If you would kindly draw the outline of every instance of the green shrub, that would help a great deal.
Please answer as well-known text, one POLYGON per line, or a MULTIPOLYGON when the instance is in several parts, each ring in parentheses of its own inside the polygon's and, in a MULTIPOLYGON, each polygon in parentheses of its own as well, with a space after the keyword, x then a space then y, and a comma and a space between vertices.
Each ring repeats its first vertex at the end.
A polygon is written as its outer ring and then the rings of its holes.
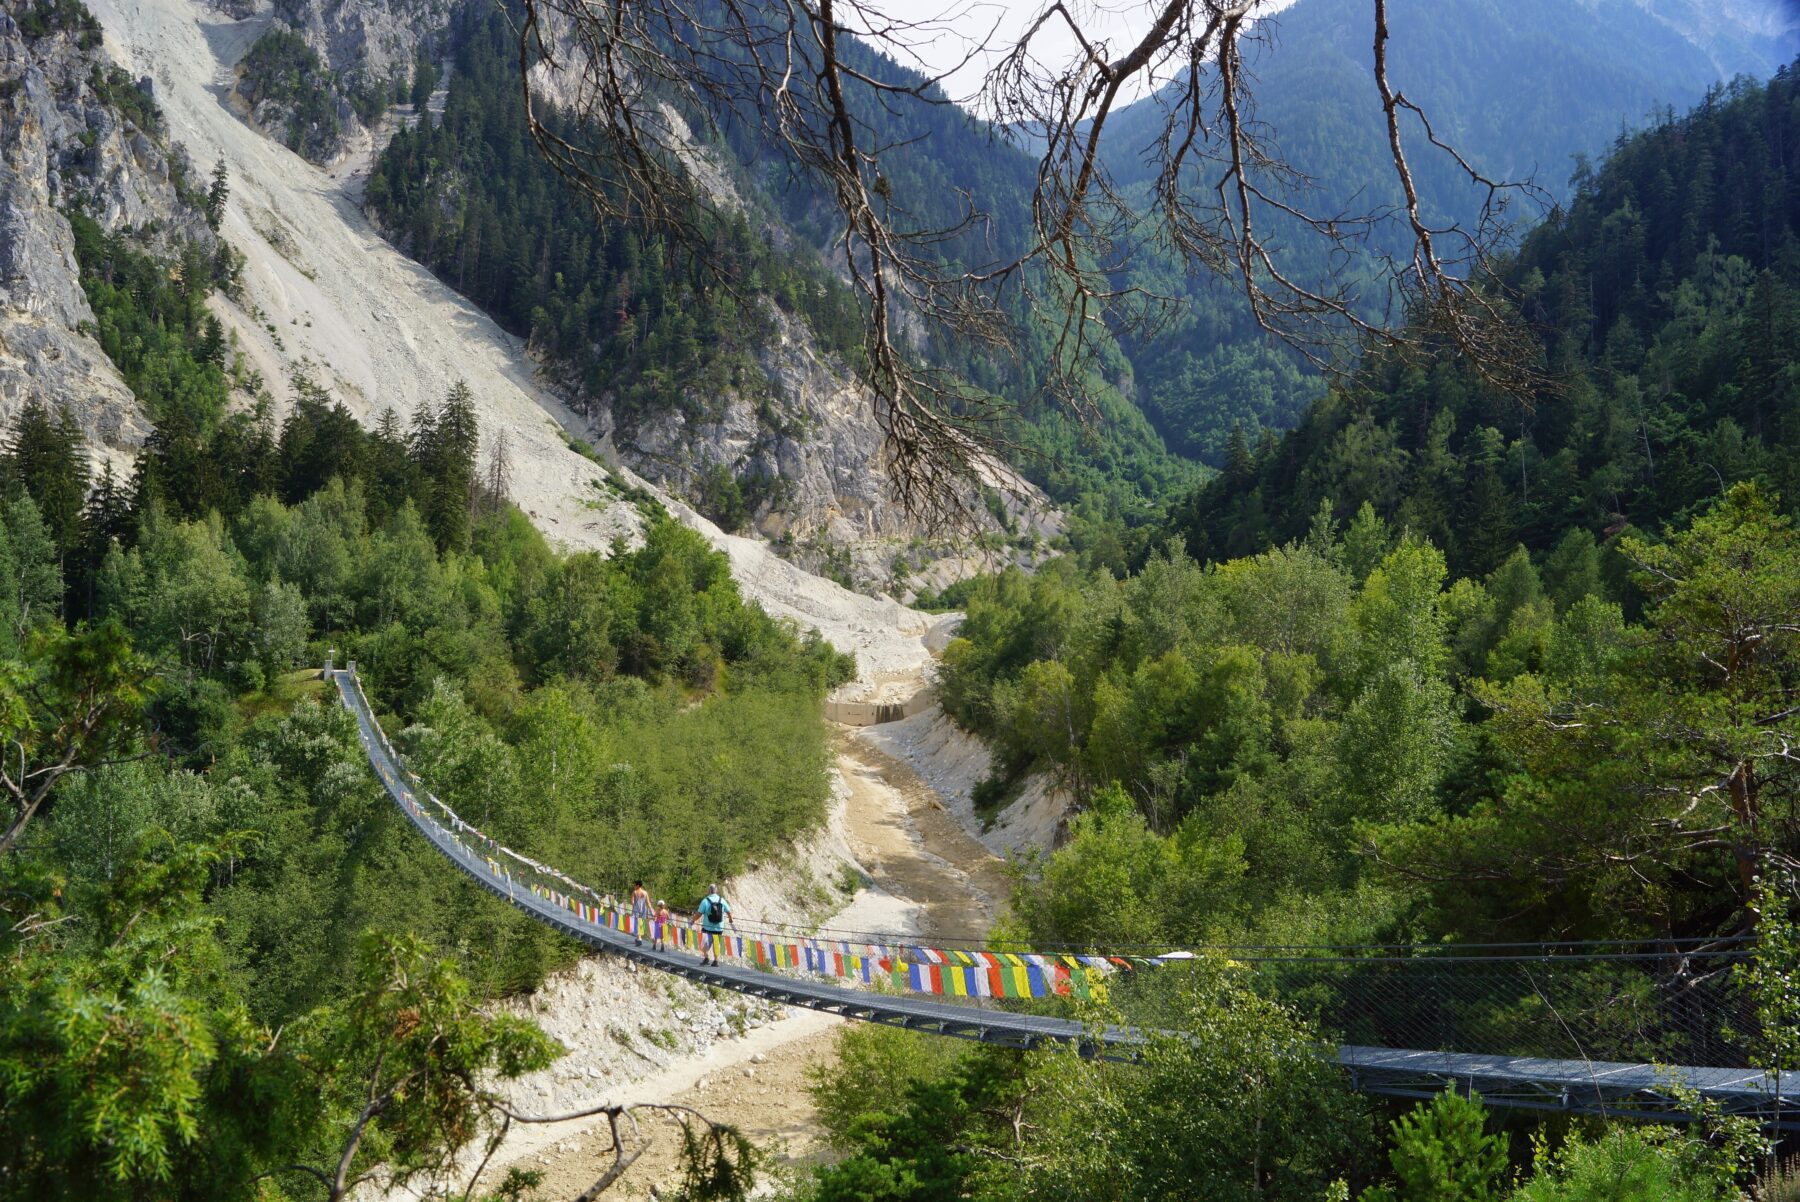
POLYGON ((1664 1129, 1618 1126, 1594 1140, 1573 1140, 1541 1164, 1539 1173, 1508 1196, 1508 1202, 1721 1202, 1738 1197, 1733 1181, 1697 1152, 1696 1142, 1664 1129))
POLYGON ((1449 1089, 1428 1103, 1422 1103, 1390 1125, 1393 1143, 1390 1158, 1396 1180, 1393 1186, 1376 1187, 1364 1192, 1362 1202, 1487 1202, 1500 1196, 1501 1181, 1508 1164, 1506 1140, 1501 1136, 1485 1134, 1486 1112, 1477 1094, 1465 1097, 1449 1089))

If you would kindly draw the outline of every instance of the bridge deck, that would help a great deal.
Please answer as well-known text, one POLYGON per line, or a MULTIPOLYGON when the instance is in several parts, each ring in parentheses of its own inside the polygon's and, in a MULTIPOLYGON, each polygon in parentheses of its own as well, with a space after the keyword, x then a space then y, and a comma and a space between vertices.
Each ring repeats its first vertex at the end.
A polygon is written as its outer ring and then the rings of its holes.
MULTIPOLYGON (((379 778, 410 822, 436 849, 483 888, 539 920, 595 948, 708 985, 850 1018, 1019 1048, 1072 1042, 1085 1054, 1128 1060, 1145 1033, 1121 1026, 1095 1030, 1073 1020, 854 989, 750 967, 704 966, 691 953, 653 950, 625 934, 591 922, 527 889, 500 883, 467 847, 418 815, 419 800, 374 719, 352 669, 329 672, 347 708, 355 715, 364 749, 379 778)), ((1344 1045, 1335 1054, 1360 1091, 1402 1097, 1431 1097, 1449 1087, 1478 1090, 1489 1104, 1680 1121, 1689 1118, 1679 1092, 1690 1092, 1733 1113, 1752 1114, 1772 1126, 1800 1130, 1800 1108, 1787 1101, 1800 1092, 1800 1073, 1531 1058, 1344 1045)))

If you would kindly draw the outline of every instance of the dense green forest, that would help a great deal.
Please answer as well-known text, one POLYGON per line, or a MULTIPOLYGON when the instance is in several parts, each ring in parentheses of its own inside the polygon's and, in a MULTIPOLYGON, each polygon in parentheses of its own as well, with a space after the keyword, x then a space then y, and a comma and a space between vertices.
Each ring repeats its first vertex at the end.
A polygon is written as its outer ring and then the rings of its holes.
POLYGON ((758 396, 767 386, 753 352, 774 336, 774 320, 762 302, 805 317, 825 348, 851 353, 861 331, 845 287, 803 257, 776 255, 741 213, 721 218, 708 231, 704 266, 664 238, 615 222, 596 227, 593 210, 539 154, 527 130, 517 84, 516 39, 503 13, 470 5, 452 32, 457 47, 443 119, 398 132, 379 160, 365 193, 367 207, 396 242, 510 330, 568 367, 591 394, 612 396, 625 419, 643 408, 677 407, 696 417, 709 412, 729 389, 758 396))
MULTIPOLYGON (((1766 88, 1740 85, 1623 143, 1561 218, 1531 237, 1509 269, 1566 385, 1528 407, 1481 391, 1448 354, 1413 363, 1368 362, 1353 388, 1321 400, 1297 432, 1253 454, 1240 436, 1225 472, 1177 513, 1163 547, 1126 576, 1076 557, 976 584, 942 666, 943 705, 997 746, 996 772, 976 801, 998 806, 1027 771, 1052 773, 1077 803, 1064 840, 1019 873, 1004 933, 1036 946, 1363 945, 1731 937, 1754 929, 1769 956, 1791 945, 1800 784, 1790 766, 1792 681, 1800 674, 1800 536, 1790 511, 1786 324, 1793 77, 1784 71, 1766 88), (1526 459, 1496 428, 1524 422, 1526 459)), ((1776 1175, 1751 1183, 1729 1123, 1697 1141, 1650 1128, 1507 1124, 1450 1095, 1393 1119, 1347 1095, 1304 1049, 1321 1036, 1305 989, 1270 1003, 1264 967, 1218 958, 1181 975, 1119 981, 1097 1015, 1208 1033, 1156 1047, 1135 1067, 939 1047, 899 1032, 854 1032, 814 1085, 841 1162, 814 1172, 795 1196, 820 1199, 944 1197, 1506 1199, 1782 1198, 1793 1186, 1776 1175)), ((1793 991, 1760 992, 1764 1063, 1792 1063, 1793 991)), ((1630 1007, 1616 982, 1603 1004, 1630 1007)))
MULTIPOLYGON (((1022 1055, 877 1027, 848 1029, 840 1036, 837 1060, 813 1075, 813 1094, 834 1157, 787 1193, 790 1202, 922 1202, 946 1198, 1011 1199, 1062 1197, 1118 1202, 1159 1202, 1166 1199, 1250 1202, 1742 1202, 1760 1144, 1741 1119, 1716 1122, 1704 1138, 1690 1138, 1668 1128, 1628 1124, 1508 1131, 1475 1099, 1448 1092, 1383 1124, 1374 1106, 1345 1089, 1341 1072, 1317 1057, 1317 1031, 1236 981, 1228 965, 1198 966, 1165 1001, 1159 1017, 1204 1039, 1154 1038, 1138 1063, 1126 1068, 1061 1052, 1022 1055)), ((1764 1198, 1788 1198, 1791 1179, 1766 1176, 1764 1198)))
POLYGON ((1659 123, 1620 145, 1604 169, 1584 177, 1569 207, 1532 233, 1499 273, 1499 283, 1538 331, 1550 386, 1524 402, 1483 387, 1466 366, 1446 358, 1419 363, 1375 356, 1347 386, 1328 395, 1293 433, 1257 447, 1236 443, 1221 476, 1180 509, 1174 524, 1196 556, 1239 555, 1302 535, 1325 498, 1341 521, 1367 500, 1383 518, 1437 543, 1458 573, 1486 574, 1522 542, 1537 554, 1612 541, 1627 525, 1650 531, 1685 518, 1736 480, 1758 479, 1789 502, 1800 496, 1792 470, 1797 432, 1791 420, 1799 211, 1785 154, 1800 133, 1793 107, 1800 80, 1787 68, 1764 86, 1740 85, 1714 93, 1695 112, 1659 123))
MULTIPOLYGON (((620 228, 594 231, 590 213, 530 151, 511 81, 511 36, 500 14, 470 11, 458 20, 451 108, 442 127, 397 138, 373 181, 369 205, 396 240, 512 330, 563 362, 591 393, 613 395, 627 412, 672 404, 699 412, 726 387, 757 392, 763 385, 753 356, 767 318, 758 293, 807 318, 823 344, 855 360, 859 318, 836 279, 803 256, 769 253, 769 240, 826 247, 836 235, 832 205, 749 125, 725 115, 715 150, 749 207, 719 224, 704 273, 657 238, 620 228)), ((1225 466, 1235 427, 1248 442, 1299 423, 1321 384, 1297 355, 1262 333, 1225 283, 1190 276, 1152 239, 1131 247, 1121 280, 1177 300, 1170 323, 1150 335, 1096 333, 1101 352, 1088 390, 1100 420, 1086 429, 1043 393, 1051 349, 1041 324, 1013 297, 1025 343, 1016 359, 963 345, 937 331, 923 351, 984 394, 1002 398, 1007 419, 998 433, 1033 480, 1079 514, 1077 541, 1091 539, 1102 515, 1137 523, 1193 480, 1177 456, 1225 466)), ((1486 1, 1456 6, 1400 5, 1395 69, 1438 120, 1438 129, 1482 168, 1504 178, 1529 178, 1561 196, 1581 154, 1604 146, 1622 127, 1699 99, 1722 67, 1761 66, 1777 44, 1750 36, 1718 43, 1709 57, 1657 16, 1630 4, 1608 4, 1604 21, 1588 10, 1536 1, 1524 11, 1486 1)), ((1375 110, 1355 100, 1369 91, 1368 36, 1355 13, 1323 3, 1297 5, 1278 19, 1279 50, 1254 63, 1268 103, 1259 114, 1309 181, 1308 201, 1324 210, 1383 209, 1399 199, 1375 110)), ((1006 259, 1028 228, 1033 160, 1013 140, 947 104, 888 105, 855 81, 851 97, 870 143, 883 145, 882 183, 902 223, 925 230, 955 226, 969 196, 996 221, 930 248, 948 263, 973 267, 1006 259)), ((1161 111, 1153 98, 1122 111, 1103 144, 1122 187, 1139 198, 1147 185, 1141 156, 1161 111)), ((1472 221, 1481 197, 1447 155, 1418 152, 1414 168, 1429 216, 1472 221)), ((918 83, 917 74, 854 43, 846 49, 856 70, 884 82, 918 83)), ((1296 277, 1322 280, 1330 268, 1326 251, 1284 234, 1296 277)), ((1370 272, 1354 265, 1350 275, 1377 313, 1385 302, 1370 272)), ((1360 264, 1396 249, 1389 229, 1377 231, 1360 264)), ((1528 223, 1538 212, 1519 197, 1511 217, 1528 223)), ((770 494, 769 482, 751 481, 756 497, 770 494)))
MULTIPOLYGON (((370 775, 352 723, 311 671, 328 654, 356 660, 395 743, 435 792, 499 838, 598 884, 642 875, 675 896, 790 845, 826 812, 829 756, 819 699, 855 670, 849 658, 742 599, 725 558, 641 496, 642 540, 602 555, 554 550, 503 494, 507 468, 465 387, 369 427, 305 375, 282 417, 206 307, 237 271, 228 247, 161 249, 68 215, 98 337, 155 426, 128 473, 95 472, 71 412, 33 401, 0 435, 0 1199, 313 1201, 379 1166, 419 1179, 500 1121, 490 1083, 549 1066, 560 1051, 537 1027, 486 1004, 572 961, 578 949, 441 869, 370 775)), ((1130 439, 1059 479, 1089 525, 1072 557, 959 588, 968 617, 943 659, 942 704, 998 752, 978 801, 994 807, 1030 772, 1052 773, 1075 801, 1066 839, 1019 872, 1002 939, 1091 946, 1761 937, 1757 956, 1730 978, 1754 1010, 1756 1061, 1800 1069, 1793 874, 1800 852, 1792 693, 1800 671, 1800 563, 1792 448, 1795 77, 1786 71, 1630 138, 1504 269, 1557 384, 1527 405, 1485 392, 1465 364, 1372 358, 1284 439, 1228 437, 1222 475, 1179 505, 1148 551, 1121 528, 1155 492, 1130 439)), ((874 1027, 846 1032, 813 1087, 831 1155, 777 1185, 794 1202, 1031 1198, 1435 1202, 1775 1202, 1796 1188, 1751 1125, 1697 1105, 1691 1128, 1497 1116, 1452 1092, 1413 1107, 1362 1098, 1319 1049, 1341 1035, 1306 997, 1273 997, 1250 965, 1203 948, 1192 962, 1113 978, 1077 1017, 1206 1035, 1149 1038, 1135 1064, 1106 1063, 1067 1049, 1021 1053, 874 1027)), ((755 369, 738 301, 653 240, 588 226, 540 170, 501 101, 497 26, 466 17, 447 118, 399 138, 381 167, 387 212, 541 345, 651 404, 682 404, 755 369), (566 276, 529 306, 507 289, 566 276)), ((811 263, 784 266, 751 221, 718 231, 720 262, 826 328, 838 303, 811 263)), ((754 1153, 731 1134, 689 1146, 688 1199, 744 1198, 754 1153)), ((534 1174, 512 1170, 483 1201, 533 1197, 534 1174)), ((1033 417, 1039 447, 1077 455, 1075 435, 1033 417)), ((943 187, 923 160, 901 188, 943 187)), ((781 217, 801 228, 817 215, 802 196, 781 217)))
POLYGON ((95 335, 154 423, 203 428, 222 412, 228 399, 224 334, 217 320, 206 311, 205 300, 213 291, 235 288, 241 260, 226 242, 210 249, 197 242, 184 243, 177 263, 166 264, 134 247, 128 238, 107 234, 90 217, 76 211, 69 218, 82 271, 82 286, 95 316, 95 335))
MULTIPOLYGON (((415 974, 439 951, 455 958, 440 1004, 530 986, 577 949, 442 871, 368 774, 351 721, 302 670, 331 650, 359 661, 375 696, 392 708, 397 741, 438 793, 499 835, 599 881, 639 874, 688 893, 816 825, 824 812, 827 756, 817 698, 851 669, 846 659, 740 600, 723 557, 663 515, 651 515, 640 550, 557 556, 517 511, 471 487, 470 457, 446 448, 468 414, 469 398, 454 395, 400 439, 362 432, 342 409, 313 396, 263 446, 270 491, 239 496, 235 513, 186 513, 146 486, 109 510, 98 491, 60 550, 28 481, 51 507, 67 500, 69 476, 46 471, 44 450, 81 472, 84 457, 40 432, 72 429, 29 410, 0 465, 9 486, 0 559, 17 585, 0 603, 16 663, 4 686, 6 731, 40 764, 67 753, 93 768, 46 793, 4 861, 7 971, 0 986, 4 1197, 254 1197, 252 1170, 323 1149, 349 1096, 307 1100, 282 1081, 317 1067, 268 1035, 286 1024, 328 1030, 364 987, 392 1000, 381 966, 402 951, 415 974), (261 1090, 291 1109, 293 1128, 241 1134, 243 1163, 220 1163, 214 1141, 233 1139, 233 1111, 261 1090), (310 492, 280 462, 300 462, 303 441, 336 466, 381 461, 412 479, 397 494, 376 478, 336 473, 310 492), (147 983, 132 966, 178 931, 183 953, 147 983), (173 1027, 198 1043, 172 1064, 164 1032, 173 1027), (124 1037, 76 1021, 87 1014, 118 1013, 124 1037), (102 1085, 117 1078, 136 1090, 122 1107, 102 1085), (97 565, 81 556, 115 525, 97 565), (103 699, 105 721, 88 730, 84 716, 103 699), (456 508, 440 507, 447 486, 460 490, 456 508), (630 834, 595 841, 596 827, 630 834)), ((333 1063, 335 1073, 366 1073, 377 1045, 333 1063)), ((314 1197, 303 1179, 268 1197, 314 1197)))
POLYGON ((0 436, 0 729, 9 747, 0 844, 0 1188, 1 1198, 325 1198, 340 1160, 353 1179, 375 1164, 424 1170, 465 1140, 493 1101, 480 1082, 546 1065, 560 1052, 533 1027, 478 1011, 485 998, 534 985, 578 950, 438 867, 368 773, 351 718, 322 693, 314 668, 329 653, 356 660, 396 740, 437 793, 502 837, 599 882, 641 875, 678 897, 790 843, 824 816, 829 758, 818 700, 855 667, 816 636, 775 621, 739 595, 725 558, 643 496, 641 544, 604 555, 555 552, 499 490, 507 465, 483 449, 477 399, 461 386, 404 419, 389 411, 371 430, 305 376, 281 420, 204 306, 209 291, 232 283, 236 259, 224 245, 164 252, 69 214, 97 335, 156 425, 126 479, 93 468, 70 413, 30 401, 0 436))
MULTIPOLYGON (((1502 1119, 1451 1092, 1406 1112, 1354 1094, 1315 1051, 1343 1018, 1330 974, 1309 976, 1305 960, 1247 964, 1239 957, 1319 955, 1319 944, 1349 947, 1727 935, 1755 927, 1764 942, 1743 981, 1765 1026, 1757 1062, 1791 1064, 1800 1017, 1786 964, 1794 949, 1795 777, 1782 761, 1793 730, 1789 684, 1800 667, 1800 533, 1753 484, 1741 484, 1659 540, 1623 539, 1640 617, 1629 621, 1596 563, 1537 566, 1522 548, 1485 578, 1450 580, 1442 552, 1364 508, 1343 528, 1322 511, 1306 537, 1251 557, 1202 565, 1174 546, 1125 580, 1062 559, 1031 579, 1012 571, 974 589, 960 637, 945 651, 942 702, 996 744, 1002 773, 1055 773, 1077 801, 1066 838, 1040 862, 1020 864, 1002 934, 1029 946, 1212 947, 1187 969, 1119 978, 1086 1017, 1206 1035, 1156 1038, 1135 1065, 1109 1065, 1068 1051, 1021 1056, 887 1029, 845 1032, 836 1061, 815 1071, 812 1091, 838 1162, 813 1170, 789 1194, 799 1200, 1021 1198, 1578 1202, 1735 1201, 1791 1197, 1792 1175, 1755 1167, 1767 1150, 1745 1124, 1712 1114, 1694 1135, 1644 1125, 1502 1119)), ((1500 999, 1515 1039, 1545 1000, 1531 988, 1500 999)), ((1619 976, 1592 998, 1599 1011, 1631 1012, 1631 981, 1619 976)))
POLYGON ((1057 771, 1088 805, 1040 881, 1021 890, 1019 918, 1034 935, 1088 942, 1264 936, 1278 940, 1718 936, 1750 927, 1758 869, 1795 855, 1794 780, 1781 756, 1762 764, 1758 746, 1781 747, 1789 717, 1780 700, 1799 662, 1788 625, 1800 596, 1800 545, 1793 527, 1795 197, 1784 163, 1800 136, 1791 69, 1762 86, 1740 84, 1624 142, 1563 214, 1531 235, 1503 275, 1538 329, 1551 386, 1527 403, 1491 391, 1449 353, 1417 361, 1376 354, 1348 387, 1322 398, 1299 429, 1252 452, 1240 438, 1225 471, 1173 514, 1165 547, 1126 579, 1067 560, 1029 579, 1009 574, 973 590, 962 638, 945 653, 944 704, 1000 744, 1004 782, 1033 766, 1057 771), (1117 856, 1143 875, 1113 898, 1097 866, 1117 856))
MULTIPOLYGON (((1397 85, 1430 115, 1437 134, 1491 179, 1535 182, 1541 195, 1513 194, 1502 220, 1522 228, 1542 218, 1542 198, 1564 199, 1586 162, 1628 129, 1697 103, 1724 73, 1773 71, 1779 45, 1747 35, 1734 44, 1724 21, 1717 22, 1720 41, 1709 55, 1648 7, 1617 0, 1578 6, 1551 0, 1463 0, 1454 4, 1412 0, 1390 4, 1390 67, 1397 85)), ((1139 403, 1174 450, 1222 468, 1234 426, 1254 442, 1262 429, 1284 430, 1298 423, 1321 388, 1319 377, 1289 348, 1260 331, 1229 281, 1184 275, 1154 241, 1135 251, 1124 279, 1179 302, 1166 328, 1126 342, 1139 403)), ((1251 56, 1259 95, 1257 116, 1307 184, 1280 192, 1316 212, 1394 213, 1403 201, 1373 93, 1371 15, 1366 8, 1323 0, 1302 0, 1274 18, 1273 49, 1251 56)), ((1370 314, 1384 313, 1389 300, 1373 269, 1381 255, 1405 255, 1403 224, 1391 221, 1374 227, 1359 253, 1334 262, 1329 248, 1266 205, 1260 223, 1278 234, 1290 276, 1313 284, 1337 276, 1354 289, 1370 314)), ((1431 148, 1416 123, 1404 129, 1414 181, 1428 220, 1473 225, 1487 195, 1448 156, 1431 148)), ((1104 142, 1110 166, 1129 196, 1142 198, 1154 171, 1147 158, 1167 113, 1164 102, 1152 97, 1117 114, 1104 142)))
POLYGON ((971 598, 963 639, 946 651, 944 703, 965 722, 994 736, 1014 771, 1036 766, 1059 772, 1088 804, 1039 878, 1021 886, 1014 909, 1031 937, 1097 944, 1259 940, 1281 943, 1713 936, 1748 929, 1756 867, 1793 855, 1800 832, 1788 821, 1795 783, 1780 764, 1759 765, 1743 792, 1719 789, 1760 740, 1779 738, 1781 684, 1800 664, 1800 647, 1782 630, 1800 599, 1800 536, 1752 485, 1743 485, 1658 543, 1627 537, 1615 552, 1628 565, 1641 618, 1628 621, 1593 552, 1537 567, 1522 549, 1485 577, 1453 579, 1429 541, 1394 531, 1367 507, 1340 533, 1323 512, 1308 537, 1256 556, 1202 567, 1176 547, 1124 582, 1064 565, 1030 579, 1008 575, 971 598), (1734 628, 1707 627, 1698 615, 1731 605, 1734 628), (1619 859, 1621 848, 1642 848, 1655 866, 1619 859))

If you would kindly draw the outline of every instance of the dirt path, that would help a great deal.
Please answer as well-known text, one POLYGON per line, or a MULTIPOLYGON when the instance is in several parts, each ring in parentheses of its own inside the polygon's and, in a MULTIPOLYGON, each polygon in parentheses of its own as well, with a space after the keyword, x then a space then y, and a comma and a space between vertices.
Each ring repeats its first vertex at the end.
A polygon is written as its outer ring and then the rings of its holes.
MULTIPOLYGON (((986 933, 1009 888, 1003 865, 949 815, 933 790, 909 766, 840 730, 837 765, 850 790, 845 819, 851 847, 879 890, 913 906, 915 930, 928 939, 978 939, 986 933)), ((775 1172, 799 1171, 825 1153, 807 1087, 809 1071, 834 1059, 840 1020, 807 1011, 772 1027, 753 1045, 720 1047, 698 1062, 678 1065, 632 1086, 630 1100, 670 1100, 694 1107, 717 1121, 733 1124, 769 1155, 775 1172)), ((544 1173, 544 1197, 573 1197, 593 1183, 611 1160, 605 1132, 595 1129, 537 1150, 518 1165, 544 1173)), ((678 1138, 673 1123, 651 1117, 644 1122, 650 1146, 606 1197, 644 1200, 654 1187, 667 1196, 676 1181, 678 1138)))

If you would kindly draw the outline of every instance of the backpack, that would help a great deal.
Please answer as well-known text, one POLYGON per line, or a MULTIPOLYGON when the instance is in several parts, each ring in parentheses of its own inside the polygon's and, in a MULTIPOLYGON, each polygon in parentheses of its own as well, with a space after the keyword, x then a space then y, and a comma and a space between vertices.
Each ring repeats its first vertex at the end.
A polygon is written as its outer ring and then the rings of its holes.
POLYGON ((716 925, 722 922, 724 917, 724 905, 723 900, 715 895, 712 895, 702 901, 702 918, 705 922, 716 925))

